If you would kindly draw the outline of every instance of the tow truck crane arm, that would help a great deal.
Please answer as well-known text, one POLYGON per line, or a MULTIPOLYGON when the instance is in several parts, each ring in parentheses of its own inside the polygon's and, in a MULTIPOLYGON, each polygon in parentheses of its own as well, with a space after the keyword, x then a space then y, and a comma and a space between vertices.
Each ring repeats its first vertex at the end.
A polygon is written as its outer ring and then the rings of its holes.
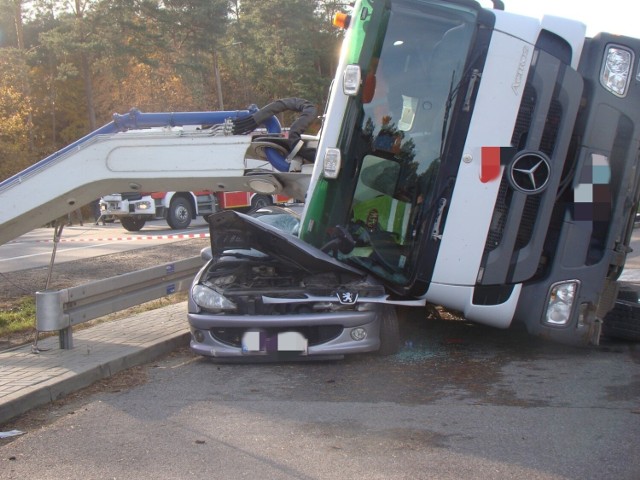
MULTIPOLYGON (((256 110, 203 112, 147 113, 132 110, 126 115, 115 114, 111 122, 17 174, 0 182, 0 245, 5 243, 95 200, 103 195, 123 191, 178 191, 214 189, 218 191, 253 191, 272 194, 281 193, 303 200, 308 187, 309 175, 297 172, 280 171, 276 168, 253 170, 247 168, 246 153, 251 144, 251 135, 231 135, 232 119, 249 115, 256 110), (207 126, 200 129, 175 129, 183 126, 207 126)), ((269 133, 280 133, 280 124, 276 117, 271 117, 263 123, 269 133)))

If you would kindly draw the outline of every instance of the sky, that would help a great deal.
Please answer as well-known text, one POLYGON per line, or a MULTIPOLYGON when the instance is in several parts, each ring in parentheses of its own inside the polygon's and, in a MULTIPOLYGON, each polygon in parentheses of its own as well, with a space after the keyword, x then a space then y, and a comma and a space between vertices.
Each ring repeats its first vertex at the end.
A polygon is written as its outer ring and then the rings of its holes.
MULTIPOLYGON (((636 0, 606 0, 602 1, 592 0, 502 0, 505 5, 505 11, 537 18, 541 18, 544 14, 553 15, 577 20, 587 25, 587 36, 593 36, 599 32, 606 32, 636 37, 640 37, 640 2, 636 0)), ((491 5, 491 0, 480 0, 481 4, 486 7, 491 5)))

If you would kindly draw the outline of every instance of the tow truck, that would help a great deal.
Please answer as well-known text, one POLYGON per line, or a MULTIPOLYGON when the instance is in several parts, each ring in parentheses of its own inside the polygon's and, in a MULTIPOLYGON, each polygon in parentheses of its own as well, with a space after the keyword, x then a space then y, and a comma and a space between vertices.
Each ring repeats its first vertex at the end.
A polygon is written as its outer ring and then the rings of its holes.
MULTIPOLYGON (((229 248, 255 248, 271 260, 261 271, 261 288, 252 288, 253 275, 230 286, 209 282, 209 288, 230 310, 190 304, 193 349, 205 355, 212 354, 213 333, 196 316, 208 312, 225 321, 239 320, 253 328, 321 331, 325 325, 340 326, 339 338, 351 338, 351 353, 360 341, 369 351, 380 347, 380 337, 397 329, 397 306, 424 310, 429 303, 461 312, 467 320, 499 328, 522 322, 531 334, 572 345, 598 344, 603 321, 616 302, 639 199, 640 39, 603 33, 587 39, 584 24, 560 17, 529 18, 507 12, 498 0, 488 9, 471 0, 357 0, 350 13, 335 18, 347 31, 316 147, 317 153, 310 177, 287 171, 252 176, 238 162, 256 139, 249 135, 234 135, 234 128, 214 140, 145 138, 144 148, 122 148, 140 134, 105 132, 114 148, 104 149, 90 141, 93 159, 102 166, 83 185, 81 175, 70 177, 57 168, 58 158, 39 164, 0 184, 0 200, 11 209, 0 211, 0 243, 70 210, 76 204, 113 191, 211 188, 211 178, 218 178, 220 190, 250 190, 269 193, 287 190, 296 198, 306 197, 299 237, 294 240, 262 226, 241 212, 225 211, 210 216, 213 257, 222 257, 229 248), (28 200, 17 194, 27 181, 46 196, 28 200), (366 312, 367 325, 353 325, 354 312, 366 312), (197 155, 186 155, 186 149, 199 142, 207 143, 197 155), (323 294, 305 291, 309 275, 323 294), (44 203, 51 206, 46 215, 37 212, 44 203), (214 161, 223 157, 232 171, 214 161), (52 186, 53 178, 66 184, 52 186), (279 271, 288 273, 280 282, 279 271)), ((215 123, 226 125, 230 117, 244 121, 255 112, 220 112, 215 123)), ((336 337, 321 338, 312 348, 329 353, 336 337)), ((71 171, 82 168, 89 158, 83 155, 71 171)), ((626 326, 638 333, 637 319, 626 326)), ((163 118, 159 125, 172 125, 175 120, 163 118)), ((75 156, 75 146, 62 154, 75 156)))

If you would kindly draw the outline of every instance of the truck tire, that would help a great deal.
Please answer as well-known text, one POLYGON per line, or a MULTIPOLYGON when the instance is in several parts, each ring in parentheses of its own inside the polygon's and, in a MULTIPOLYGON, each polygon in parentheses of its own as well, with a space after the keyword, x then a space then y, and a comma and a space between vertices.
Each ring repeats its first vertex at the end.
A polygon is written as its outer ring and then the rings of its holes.
POLYGON ((251 210, 255 210, 261 208, 272 205, 272 199, 270 196, 266 195, 255 195, 251 200, 251 210))
POLYGON ((400 345, 400 339, 399 324, 396 309, 390 305, 383 305, 379 313, 380 319, 380 330, 379 334, 380 338, 380 347, 377 353, 382 356, 387 356, 392 355, 398 352, 400 345))
POLYGON ((632 341, 640 341, 640 305, 638 302, 638 294, 635 292, 621 290, 617 300, 613 309, 605 316, 602 327, 602 334, 607 337, 617 339, 632 341))
POLYGON ((135 232, 141 230, 146 223, 146 219, 136 217, 126 216, 120 218, 120 222, 124 228, 128 231, 135 232))
POLYGON ((178 197, 173 199, 172 198, 167 215, 167 222, 171 229, 182 229, 187 228, 190 224, 192 219, 193 213, 191 205, 188 200, 182 197, 178 197))

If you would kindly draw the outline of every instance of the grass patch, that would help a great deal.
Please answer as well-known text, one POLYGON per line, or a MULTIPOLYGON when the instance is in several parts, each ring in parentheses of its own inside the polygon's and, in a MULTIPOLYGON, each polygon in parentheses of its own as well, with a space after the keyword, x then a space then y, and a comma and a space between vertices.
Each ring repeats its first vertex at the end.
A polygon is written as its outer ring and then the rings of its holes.
MULTIPOLYGON (((36 323, 35 296, 25 296, 0 310, 0 338, 13 334, 34 331, 36 323)), ((188 297, 187 292, 179 292, 175 294, 154 300, 129 308, 74 326, 76 330, 107 321, 114 320, 160 308, 187 300, 188 297)))
POLYGON ((31 330, 35 325, 36 314, 35 307, 35 297, 31 296, 25 296, 14 305, 9 308, 0 310, 0 336, 7 335, 13 333, 31 330))

